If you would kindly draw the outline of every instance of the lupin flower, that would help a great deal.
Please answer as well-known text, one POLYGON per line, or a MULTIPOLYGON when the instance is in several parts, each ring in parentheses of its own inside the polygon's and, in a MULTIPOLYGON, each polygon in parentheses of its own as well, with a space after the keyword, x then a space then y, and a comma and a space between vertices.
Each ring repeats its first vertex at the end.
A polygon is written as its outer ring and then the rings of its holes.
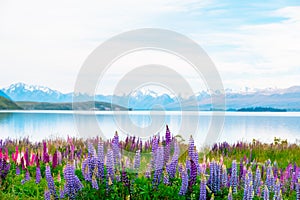
POLYGON ((296 185, 296 198, 297 200, 300 199, 300 179, 298 179, 296 185))
POLYGON ((45 141, 43 143, 43 159, 44 163, 48 163, 50 159, 48 152, 47 145, 45 141))
POLYGON ((52 168, 55 169, 57 167, 58 163, 58 157, 57 150, 56 150, 53 156, 52 163, 52 168))
POLYGON ((164 148, 161 146, 157 149, 155 158, 156 158, 155 164, 155 168, 153 181, 153 185, 156 186, 160 184, 158 183, 160 183, 163 170, 164 162, 164 148))
POLYGON ((281 188, 280 183, 278 178, 276 181, 276 184, 274 186, 274 195, 273 199, 276 200, 281 200, 280 196, 281 190, 281 188))
POLYGON ((37 166, 36 169, 36 184, 39 184, 41 180, 42 177, 41 174, 40 166, 37 166))
POLYGON ((258 168, 257 166, 254 180, 254 190, 257 195, 259 192, 260 185, 261 181, 261 174, 259 166, 258 168))
POLYGON ((171 135, 170 131, 168 127, 168 125, 166 125, 165 145, 164 156, 164 164, 165 164, 169 161, 170 157, 171 140, 171 135))
POLYGON ((64 199, 65 198, 64 189, 61 188, 60 191, 60 199, 64 199))
POLYGON ((252 182, 251 175, 248 175, 252 172, 250 171, 249 170, 245 177, 244 192, 243 200, 251 200, 253 199, 253 195, 254 191, 253 190, 253 186, 252 182))
POLYGON ((125 168, 123 166, 122 173, 122 181, 125 187, 129 187, 130 186, 130 182, 127 175, 125 168))
POLYGON ((155 135, 152 141, 152 161, 151 159, 152 165, 152 169, 155 170, 156 155, 156 152, 158 148, 158 140, 155 135))
POLYGON ((194 140, 192 136, 190 136, 189 143, 188 152, 188 156, 193 159, 194 157, 194 140))
POLYGON ((149 179, 151 178, 151 166, 147 166, 149 167, 147 168, 145 173, 145 177, 149 179))
POLYGON ((266 184, 269 190, 269 191, 273 191, 274 189, 275 182, 273 172, 271 165, 270 164, 267 168, 266 175, 266 184))
POLYGON ((200 193, 199 200, 206 200, 206 179, 204 175, 202 175, 200 186, 200 193))
POLYGON ((86 181, 91 181, 90 178, 89 174, 90 176, 88 164, 88 159, 85 159, 82 163, 82 167, 81 168, 83 176, 86 181))
POLYGON ((165 171, 164 175, 163 182, 165 185, 169 185, 170 181, 169 183, 169 178, 167 173, 165 171))
POLYGON ((77 192, 83 188, 83 186, 79 179, 75 174, 75 169, 73 165, 69 164, 68 163, 64 170, 64 177, 66 182, 64 188, 64 195, 68 196, 71 199, 75 199, 77 192))
POLYGON ((139 169, 140 165, 140 161, 141 157, 140 150, 137 150, 134 158, 134 169, 137 170, 139 169))
POLYGON ((166 137, 165 135, 166 139, 166 145, 171 144, 171 135, 168 125, 166 125, 166 137))
POLYGON ((189 183, 189 188, 191 192, 192 190, 192 186, 195 184, 197 176, 197 167, 194 161, 192 159, 190 160, 191 164, 191 169, 189 183))
POLYGON ((269 190, 267 186, 265 184, 263 195, 263 199, 265 200, 269 200, 269 190))
POLYGON ((51 174, 51 170, 49 165, 47 165, 46 168, 45 172, 45 176, 47 181, 49 192, 50 190, 51 195, 53 195, 56 200, 58 198, 56 192, 56 190, 53 178, 51 174))
POLYGON ((49 190, 45 190, 44 193, 44 199, 47 200, 51 200, 51 194, 49 190))
POLYGON ((104 177, 104 146, 103 141, 100 141, 98 144, 98 162, 97 160, 98 166, 98 176, 100 179, 104 179, 105 175, 104 177))
POLYGON ((3 179, 5 179, 10 169, 10 165, 3 156, 1 159, 0 157, 0 180, 3 179))
POLYGON ((231 175, 230 180, 230 185, 232 188, 233 193, 237 193, 237 183, 238 179, 237 174, 237 167, 236 160, 233 160, 232 163, 231 175))
POLYGON ((21 174, 20 170, 20 166, 18 164, 16 167, 16 175, 20 175, 21 174))
POLYGON ((182 173, 181 174, 181 181, 182 179, 181 187, 179 193, 179 195, 184 196, 186 194, 188 187, 188 175, 186 169, 183 169, 182 173))
POLYGON ((221 176, 222 182, 221 180, 222 186, 223 187, 227 187, 228 185, 228 177, 227 172, 226 165, 222 165, 222 172, 221 176))
POLYGON ((170 178, 175 178, 176 170, 178 164, 178 160, 180 151, 179 146, 177 142, 175 142, 174 145, 174 152, 171 162, 167 164, 166 169, 170 178))
POLYGON ((94 175, 92 178, 92 187, 97 190, 99 189, 99 188, 96 177, 94 175))
POLYGON ((117 132, 116 132, 114 137, 112 141, 112 148, 113 154, 114 164, 116 167, 120 166, 121 157, 119 145, 119 137, 117 132))
POLYGON ((110 149, 108 149, 107 155, 106 166, 107 170, 107 174, 111 180, 114 180, 114 164, 113 151, 110 149))

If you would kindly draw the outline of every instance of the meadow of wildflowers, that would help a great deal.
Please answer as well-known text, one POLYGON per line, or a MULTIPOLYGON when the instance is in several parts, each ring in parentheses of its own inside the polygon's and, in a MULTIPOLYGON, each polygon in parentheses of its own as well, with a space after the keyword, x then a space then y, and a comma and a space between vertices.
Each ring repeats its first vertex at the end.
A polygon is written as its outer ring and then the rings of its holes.
POLYGON ((299 164, 300 146, 295 144, 289 144, 285 141, 275 138, 273 144, 264 144, 254 140, 250 143, 238 142, 233 144, 219 143, 212 146, 197 150, 195 145, 196 141, 191 137, 187 143, 177 141, 177 137, 173 136, 167 126, 166 133, 162 138, 158 134, 147 141, 142 141, 139 137, 129 136, 122 142, 117 134, 110 140, 104 141, 100 138, 83 139, 75 138, 45 140, 41 142, 31 142, 27 139, 16 140, 8 139, 0 140, 0 199, 150 199, 235 199, 239 200, 264 199, 262 200, 300 199, 300 171, 299 164))

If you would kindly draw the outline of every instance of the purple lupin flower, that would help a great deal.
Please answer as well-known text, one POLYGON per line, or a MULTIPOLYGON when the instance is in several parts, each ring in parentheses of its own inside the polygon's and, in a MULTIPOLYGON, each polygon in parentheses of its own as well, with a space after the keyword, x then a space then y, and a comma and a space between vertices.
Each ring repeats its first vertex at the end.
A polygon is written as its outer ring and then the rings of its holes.
POLYGON ((184 196, 186 194, 188 187, 188 175, 186 169, 183 169, 182 173, 181 174, 181 181, 182 179, 181 187, 179 193, 179 195, 184 196))
POLYGON ((87 173, 86 173, 88 181, 92 181, 92 176, 95 169, 97 163, 97 159, 95 155, 95 150, 91 142, 90 144, 89 142, 88 147, 88 159, 87 157, 88 168, 87 173))
POLYGON ((169 178, 167 173, 164 173, 163 183, 166 185, 169 185, 170 181, 169 183, 169 178))
POLYGON ((188 151, 188 155, 192 160, 194 157, 194 140, 192 136, 190 136, 189 143, 188 151))
POLYGON ((122 173, 122 179, 121 177, 124 186, 127 187, 131 186, 130 185, 130 182, 127 175, 125 168, 123 166, 122 173))
POLYGON ((49 190, 45 190, 44 193, 44 199, 47 200, 51 200, 51 194, 49 190))
POLYGON ((10 169, 10 165, 6 160, 5 158, 1 158, 0 156, 0 180, 3 179, 1 180, 5 179, 10 169))
POLYGON ((254 182, 254 190, 257 195, 259 192, 260 185, 261 181, 261 174, 259 166, 258 168, 257 166, 256 170, 254 182))
POLYGON ((206 179, 204 175, 202 175, 200 186, 200 193, 199 200, 206 200, 206 179))
POLYGON ((65 197, 64 189, 61 188, 60 191, 60 199, 64 199, 65 197))
POLYGON ((166 125, 166 136, 165 136, 166 138, 165 143, 164 158, 164 164, 165 164, 169 161, 170 157, 171 140, 171 135, 170 131, 168 127, 168 125, 166 125))
POLYGON ((152 162, 152 169, 155 170, 156 153, 156 152, 158 148, 158 139, 155 137, 157 136, 155 136, 152 141, 152 159, 151 164, 152 162))
POLYGON ((97 160, 98 166, 98 174, 97 174, 100 179, 103 180, 105 176, 104 173, 104 146, 103 141, 100 141, 98 144, 98 162, 97 160))
POLYGON ((280 195, 281 197, 281 188, 280 183, 278 178, 276 181, 276 184, 274 186, 274 195, 273 199, 276 200, 281 200, 280 195))
POLYGON ((16 167, 16 175, 20 175, 21 174, 20 170, 20 166, 18 164, 16 167))
POLYGON ((113 151, 110 149, 108 149, 107 155, 106 166, 107 170, 107 174, 108 176, 111 180, 112 182, 114 179, 114 164, 113 151))
POLYGON ((83 176, 86 181, 90 181, 90 180, 89 177, 90 179, 89 173, 90 175, 89 170, 88 163, 88 159, 85 159, 82 163, 82 167, 81 168, 83 176))
POLYGON ((273 191, 274 189, 275 179, 274 181, 273 171, 271 165, 270 165, 267 167, 266 174, 267 172, 266 177, 266 184, 269 190, 269 191, 273 191))
POLYGON ((210 170, 209 183, 210 188, 214 194, 215 193, 218 191, 217 185, 218 177, 217 170, 218 172, 218 169, 217 164, 214 159, 210 162, 209 168, 210 166, 210 168, 209 172, 210 170))
POLYGON ((149 179, 151 178, 151 166, 147 166, 149 167, 147 168, 145 173, 145 177, 149 179))
POLYGON ((175 178, 176 170, 178 163, 179 153, 180 151, 179 146, 177 142, 175 142, 174 145, 174 152, 171 162, 167 164, 166 169, 170 178, 172 179, 175 178))
POLYGON ((45 176, 47 181, 48 187, 51 194, 52 195, 53 195, 55 199, 58 199, 56 192, 56 190, 53 178, 51 174, 51 170, 49 165, 47 165, 46 168, 45 172, 45 176))
POLYGON ((250 169, 249 171, 246 175, 245 178, 244 189, 244 193, 243 200, 252 200, 253 198, 253 187, 251 178, 251 174, 249 177, 250 172, 251 173, 250 169))
POLYGON ((221 183, 222 187, 227 187, 228 183, 228 179, 227 170, 225 165, 222 166, 222 169, 221 180, 222 178, 221 183))
POLYGON ((269 190, 267 186, 265 185, 263 193, 263 199, 265 200, 269 200, 269 190))
POLYGON ((94 175, 92 178, 92 187, 97 190, 99 189, 99 188, 96 177, 94 175))
POLYGON ((73 165, 69 164, 68 163, 64 170, 64 178, 66 182, 64 188, 64 195, 68 196, 71 199, 75 199, 77 192, 81 190, 83 187, 83 186, 79 179, 75 174, 75 169, 73 165))
POLYGON ((299 178, 296 184, 296 198, 297 200, 300 199, 300 180, 299 178))
POLYGON ((236 160, 233 160, 232 163, 231 175, 230 180, 230 185, 232 188, 233 193, 237 193, 237 179, 238 181, 237 172, 237 167, 236 160))
POLYGON ((113 154, 114 164, 116 167, 120 166, 121 157, 120 153, 119 144, 119 137, 117 132, 116 132, 114 137, 112 141, 112 148, 113 154))
POLYGON ((140 167, 140 161, 141 157, 140 150, 137 150, 134 158, 134 169, 138 171, 140 167))
POLYGON ((26 170, 25 177, 24 178, 21 182, 22 185, 26 183, 26 182, 30 180, 30 174, 27 168, 26 170))
POLYGON ((166 145, 171 144, 171 135, 168 125, 166 125, 166 136, 165 134, 166 140, 166 145))
POLYGON ((39 184, 41 180, 41 173, 40 166, 37 166, 36 169, 36 184, 39 184))
POLYGON ((192 186, 195 184, 197 176, 197 167, 194 161, 192 159, 190 160, 191 164, 191 170, 190 174, 189 183, 188 182, 189 186, 189 190, 192 191, 192 186))
POLYGON ((156 186, 160 184, 158 183, 160 183, 163 170, 164 162, 164 148, 161 146, 157 149, 155 158, 156 158, 155 164, 155 168, 153 181, 153 185, 156 186))

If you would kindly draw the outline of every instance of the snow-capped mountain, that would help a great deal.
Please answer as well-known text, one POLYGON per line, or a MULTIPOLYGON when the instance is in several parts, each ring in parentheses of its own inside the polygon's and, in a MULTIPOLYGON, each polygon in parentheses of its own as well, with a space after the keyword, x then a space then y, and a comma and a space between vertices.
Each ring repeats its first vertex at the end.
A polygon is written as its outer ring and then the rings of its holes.
POLYGON ((15 83, 17 84, 13 84, 8 87, 2 89, 5 94, 9 96, 12 100, 17 101, 24 101, 45 102, 65 102, 71 100, 71 98, 67 98, 72 96, 70 95, 61 93, 61 92, 54 90, 44 86, 30 85, 29 85, 22 83, 15 83))
MULTIPOLYGON (((143 88, 137 90, 128 95, 119 96, 115 95, 96 95, 95 100, 98 101, 112 103, 137 110, 143 109, 144 110, 151 109, 159 105, 167 110, 196 110, 194 109, 209 110, 212 108, 211 101, 211 94, 215 94, 219 91, 202 91, 196 94, 195 97, 191 97, 184 99, 180 97, 172 96, 171 94, 155 92, 147 88, 143 88)), ((271 107, 292 110, 300 110, 300 86, 294 86, 289 88, 283 89, 274 88, 258 89, 246 88, 236 91, 229 89, 225 89, 226 99, 226 108, 235 110, 236 109, 251 107, 271 107)), ((73 93, 69 93, 65 94, 47 87, 29 85, 22 83, 18 83, 2 89, 3 93, 0 89, 0 95, 3 96, 9 97, 14 101, 51 102, 49 103, 64 102, 72 102, 73 98, 73 93)), ((92 101, 95 98, 85 94, 79 94, 75 97, 77 101, 92 101)))
POLYGON ((0 91, 0 97, 3 97, 9 99, 11 98, 7 95, 1 90, 0 91))

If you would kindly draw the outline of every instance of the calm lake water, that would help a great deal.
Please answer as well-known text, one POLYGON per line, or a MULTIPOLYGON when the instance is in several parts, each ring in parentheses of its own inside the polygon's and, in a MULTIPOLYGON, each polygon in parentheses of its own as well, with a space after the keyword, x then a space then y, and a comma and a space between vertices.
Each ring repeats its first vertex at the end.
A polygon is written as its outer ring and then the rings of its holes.
MULTIPOLYGON (((192 134, 195 138, 197 145, 202 144, 208 134, 208 131, 211 124, 212 112, 189 113, 183 117, 181 112, 177 112, 155 113, 150 116, 150 112, 141 111, 115 113, 111 112, 82 113, 77 114, 75 118, 73 113, 68 111, 16 111, 8 112, 0 111, 0 139, 7 138, 19 138, 27 136, 32 140, 36 141, 46 138, 74 136, 87 137, 99 135, 103 137, 111 138, 117 130, 122 139, 129 135, 139 136, 145 139, 150 136, 159 132, 162 136, 165 132, 165 125, 168 124, 172 134, 180 134, 186 139, 192 134), (180 130, 184 123, 184 131, 180 130)), ((231 143, 239 140, 250 141, 254 138, 266 142, 272 142, 274 137, 279 137, 283 139, 288 139, 289 142, 294 142, 300 138, 300 113, 295 112, 291 113, 250 113, 244 112, 240 113, 234 112, 225 112, 224 122, 222 130, 218 135, 218 141, 227 141, 231 143)), ((216 117, 222 118, 221 115, 216 117)))

